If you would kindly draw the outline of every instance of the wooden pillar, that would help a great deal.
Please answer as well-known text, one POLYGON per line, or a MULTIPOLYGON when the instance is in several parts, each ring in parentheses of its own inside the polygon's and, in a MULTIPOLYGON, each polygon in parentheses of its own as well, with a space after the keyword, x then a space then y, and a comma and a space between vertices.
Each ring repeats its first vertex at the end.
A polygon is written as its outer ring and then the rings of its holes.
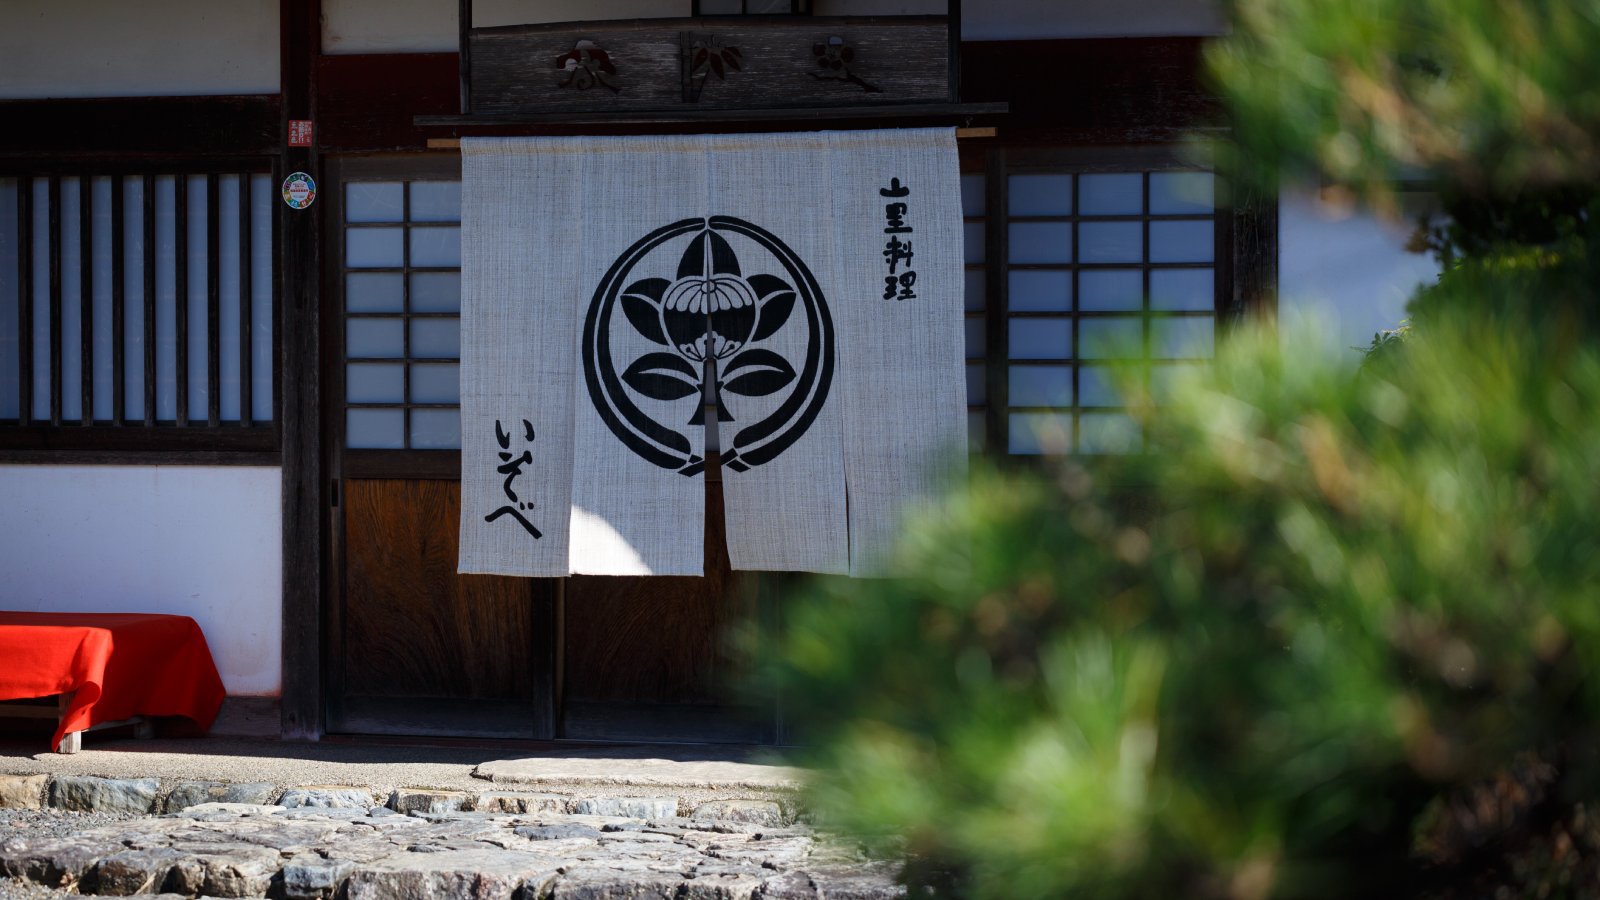
MULTIPOLYGON (((274 197, 276 232, 279 243, 279 396, 282 450, 283 603, 281 729, 283 738, 317 740, 323 732, 322 693, 322 625, 328 497, 321 442, 319 373, 320 221, 326 202, 314 202, 308 209, 292 210, 274 197)), ((280 0, 280 45, 282 102, 277 179, 301 170, 321 181, 316 148, 288 148, 288 120, 315 119, 315 69, 320 49, 320 0, 280 0)))
POLYGON ((1235 188, 1231 213, 1231 308, 1225 324, 1252 319, 1272 323, 1276 323, 1279 268, 1278 230, 1279 226, 1278 197, 1272 192, 1235 188))

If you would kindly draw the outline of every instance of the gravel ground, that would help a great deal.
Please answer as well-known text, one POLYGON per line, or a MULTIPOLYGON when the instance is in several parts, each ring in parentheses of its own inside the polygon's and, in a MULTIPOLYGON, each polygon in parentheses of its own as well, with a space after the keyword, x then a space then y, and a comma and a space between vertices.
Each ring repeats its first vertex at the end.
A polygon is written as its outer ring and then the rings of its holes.
POLYGON ((6 878, 0 878, 0 900, 45 900, 45 898, 56 898, 70 895, 66 890, 54 890, 28 881, 6 878))
MULTIPOLYGON (((22 810, 0 809, 0 844, 17 837, 28 839, 60 836, 91 828, 135 818, 126 814, 68 812, 52 810, 22 810)), ((51 889, 28 881, 0 877, 0 900, 42 900, 70 895, 67 891, 51 889)))
POLYGON ((62 836, 87 829, 123 821, 137 817, 127 814, 105 813, 100 812, 86 813, 55 810, 26 810, 0 809, 0 844, 13 837, 34 838, 62 836))

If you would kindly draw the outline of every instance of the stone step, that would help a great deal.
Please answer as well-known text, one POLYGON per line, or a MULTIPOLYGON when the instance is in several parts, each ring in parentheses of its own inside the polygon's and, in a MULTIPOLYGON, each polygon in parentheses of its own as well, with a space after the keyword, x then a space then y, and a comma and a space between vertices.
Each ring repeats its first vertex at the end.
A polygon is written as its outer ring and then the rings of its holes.
POLYGON ((484 762, 474 768, 472 775, 495 783, 543 786, 576 785, 591 787, 651 787, 701 791, 739 790, 779 794, 796 792, 801 787, 803 771, 792 767, 731 760, 686 760, 564 756, 522 758, 484 762))
POLYGON ((0 775, 0 809, 46 809, 138 815, 177 812, 208 803, 268 805, 294 809, 368 809, 381 806, 398 813, 421 814, 463 813, 544 813, 623 817, 643 820, 682 817, 704 822, 726 821, 743 824, 777 826, 791 822, 798 812, 798 797, 787 778, 754 779, 744 772, 739 778, 707 779, 704 772, 693 772, 676 782, 660 777, 621 782, 586 779, 572 768, 558 770, 555 777, 516 777, 521 770, 510 767, 491 780, 502 789, 469 791, 407 787, 385 792, 361 785, 276 785, 267 782, 232 784, 224 782, 150 778, 124 779, 82 775, 0 775), (503 789, 516 784, 544 786, 546 790, 524 791, 503 789), (731 791, 749 796, 723 796, 731 791))

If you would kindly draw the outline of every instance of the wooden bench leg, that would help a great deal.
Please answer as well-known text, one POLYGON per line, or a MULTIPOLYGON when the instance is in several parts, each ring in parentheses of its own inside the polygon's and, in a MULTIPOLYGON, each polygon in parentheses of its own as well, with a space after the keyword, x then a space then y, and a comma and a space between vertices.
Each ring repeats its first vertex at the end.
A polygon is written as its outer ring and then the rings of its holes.
MULTIPOLYGON (((98 731, 121 727, 133 726, 135 739, 146 740, 154 737, 154 722, 148 718, 137 716, 129 719, 100 723, 90 727, 86 731, 98 731)), ((55 752, 63 754, 73 754, 81 751, 83 730, 65 734, 56 747, 55 752)), ((65 716, 73 695, 68 693, 58 695, 56 717, 58 725, 65 716)), ((48 707, 31 707, 47 715, 48 707)))
MULTIPOLYGON (((82 746, 82 739, 81 732, 71 732, 64 735, 56 748, 56 752, 64 754, 73 754, 79 752, 82 746)), ((65 715, 74 693, 69 692, 58 695, 58 724, 65 715)))

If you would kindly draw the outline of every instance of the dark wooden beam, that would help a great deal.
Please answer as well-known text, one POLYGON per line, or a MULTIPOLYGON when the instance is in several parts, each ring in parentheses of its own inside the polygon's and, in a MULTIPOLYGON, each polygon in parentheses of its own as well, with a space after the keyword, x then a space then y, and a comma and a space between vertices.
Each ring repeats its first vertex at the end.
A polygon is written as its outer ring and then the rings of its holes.
POLYGON ((321 153, 424 149, 426 138, 444 134, 436 129, 420 129, 412 122, 415 115, 457 115, 461 110, 456 53, 347 55, 321 57, 317 64, 317 141, 321 153))
POLYGON ((35 419, 33 400, 34 388, 34 288, 35 270, 34 239, 34 184, 32 178, 19 178, 17 214, 18 258, 19 412, 19 421, 25 424, 35 419))
MULTIPOLYGON (((320 218, 325 202, 300 210, 279 209, 276 218, 280 255, 278 317, 282 455, 283 583, 281 732, 285 739, 316 740, 323 733, 323 603, 327 501, 320 423, 321 396, 319 386, 320 218)), ((280 0, 280 65, 283 101, 278 133, 286 136, 288 119, 316 119, 317 68, 321 35, 319 0, 280 0)), ((299 169, 320 177, 317 149, 283 148, 277 179, 299 169)))
POLYGON ((238 451, 275 454, 273 429, 269 427, 244 428, 228 427, 213 429, 202 427, 184 428, 166 425, 147 428, 120 427, 112 425, 82 425, 70 420, 59 426, 49 426, 42 423, 0 430, 0 451, 4 451, 5 462, 12 462, 13 451, 55 451, 129 452, 206 450, 221 453, 238 451))
POLYGON ((461 456, 459 450, 422 450, 400 451, 346 450, 343 455, 342 473, 345 478, 359 478, 443 480, 459 480, 461 473, 461 456))
POLYGON ((257 451, 245 450, 220 450, 200 448, 115 450, 84 449, 76 446, 68 449, 9 449, 5 451, 5 465, 88 465, 191 466, 277 466, 280 455, 274 450, 257 451))
POLYGON ((1005 102, 968 103, 865 104, 853 107, 737 109, 686 109, 663 112, 607 113, 545 113, 521 115, 417 116, 418 126, 449 129, 451 134, 564 134, 614 131, 632 133, 659 128, 668 131, 747 131, 752 123, 759 123, 764 130, 812 130, 828 128, 942 125, 996 122, 1007 111, 1005 102))
POLYGON ((87 175, 77 178, 79 194, 78 200, 79 292, 78 300, 80 356, 80 422, 85 425, 93 424, 94 412, 93 271, 92 207, 93 179, 87 175))
MULTIPOLYGON (((207 425, 215 428, 220 422, 220 213, 221 203, 218 195, 219 179, 215 173, 206 177, 206 243, 207 251, 206 306, 207 310, 206 339, 207 425)), ((247 273, 241 270, 241 278, 247 273)))
POLYGON ((1231 290, 1228 294, 1231 304, 1222 317, 1224 327, 1251 318, 1275 322, 1278 310, 1277 291, 1279 272, 1279 208, 1276 194, 1235 189, 1229 216, 1221 221, 1231 224, 1231 290))
POLYGON ((0 100, 0 158, 44 159, 69 153, 79 160, 96 156, 124 160, 143 157, 260 156, 275 152, 280 124, 279 100, 276 94, 202 97, 147 97, 39 100, 0 100))
POLYGON ((962 5, 961 0, 947 0, 946 5, 947 29, 947 55, 948 67, 947 80, 949 87, 949 94, 947 99, 951 102, 960 102, 961 96, 960 86, 961 78, 962 5))
POLYGON ((63 374, 62 311, 62 226, 60 177, 53 174, 48 180, 48 286, 49 380, 49 419, 51 424, 58 426, 62 423, 62 378, 63 374))
POLYGON ((1007 446, 1008 432, 1007 410, 1009 405, 1007 367, 1009 356, 1008 324, 1006 320, 1008 284, 1009 231, 1004 225, 1008 212, 1008 194, 1006 181, 1007 161, 1005 148, 996 148, 989 153, 984 174, 985 194, 985 375, 985 447, 999 451, 1007 446))
POLYGON ((239 318, 239 340, 240 352, 239 373, 240 401, 240 425, 247 427, 253 422, 253 277, 254 271, 252 241, 253 218, 251 205, 252 191, 252 174, 244 173, 239 176, 239 318))
POLYGON ((123 176, 111 176, 111 258, 112 347, 112 423, 119 426, 124 423, 126 409, 125 346, 126 342, 125 291, 125 221, 125 182, 123 176))
POLYGON ((460 99, 458 113, 465 115, 472 111, 470 98, 471 84, 470 78, 471 62, 469 33, 472 27, 473 17, 473 0, 458 0, 458 42, 460 99))
POLYGON ((1221 129, 1225 125, 1221 103, 1203 84, 1202 38, 1179 37, 968 42, 961 46, 961 100, 968 102, 1009 102, 1010 113, 1000 121, 1001 139, 1011 143, 1111 145, 1178 141, 1199 129, 1221 129))
POLYGON ((176 400, 175 415, 178 425, 187 427, 189 420, 189 295, 188 272, 189 233, 188 218, 188 176, 181 173, 174 176, 174 244, 175 254, 174 273, 175 295, 175 384, 176 400))
POLYGON ((142 182, 142 273, 143 279, 142 294, 143 400, 144 424, 151 427, 156 421, 157 390, 156 319, 155 307, 157 244, 155 209, 156 178, 153 174, 144 174, 142 182))
MULTIPOLYGON (((962 104, 1009 104, 1005 115, 982 114, 982 123, 999 126, 1001 139, 1010 144, 1122 144, 1178 141, 1200 129, 1224 130, 1221 104, 1202 82, 1201 38, 1119 38, 961 43, 958 61, 962 104)), ((461 136, 461 84, 457 53, 326 56, 317 60, 318 149, 322 152, 422 151, 428 139, 461 136)), ((758 123, 762 129, 821 126, 791 109, 720 126, 714 121, 684 117, 679 123, 583 123, 584 134, 637 133, 647 127, 704 130, 711 127, 740 130, 758 123)), ((559 126, 545 123, 522 129, 529 134, 562 133, 559 126)))

